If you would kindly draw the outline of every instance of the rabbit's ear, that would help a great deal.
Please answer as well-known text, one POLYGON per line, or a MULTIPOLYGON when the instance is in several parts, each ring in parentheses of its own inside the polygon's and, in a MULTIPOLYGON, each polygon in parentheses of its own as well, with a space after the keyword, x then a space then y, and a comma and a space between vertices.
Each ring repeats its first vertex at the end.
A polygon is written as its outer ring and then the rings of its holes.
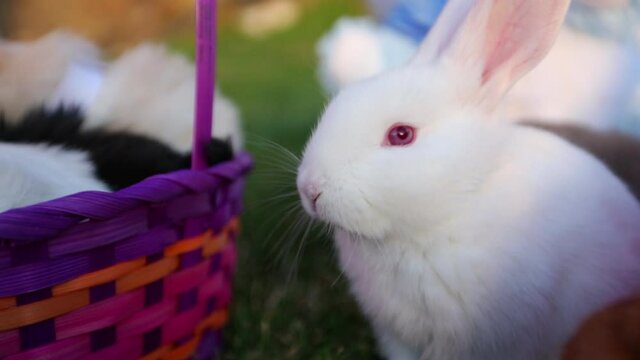
POLYGON ((539 63, 553 45, 571 0, 451 0, 447 5, 413 60, 412 65, 422 66, 439 62, 451 64, 454 72, 472 77, 464 81, 473 84, 471 96, 477 96, 488 102, 488 106, 493 107, 516 81, 539 63))

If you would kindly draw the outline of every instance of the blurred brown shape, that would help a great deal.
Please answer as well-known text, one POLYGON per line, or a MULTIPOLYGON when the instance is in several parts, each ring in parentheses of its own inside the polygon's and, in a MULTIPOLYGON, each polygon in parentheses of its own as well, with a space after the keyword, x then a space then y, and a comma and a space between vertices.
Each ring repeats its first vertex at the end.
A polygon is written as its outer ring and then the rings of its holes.
POLYGON ((596 314, 586 321, 567 346, 563 358, 565 360, 625 360, 640 359, 640 299, 635 299, 612 306, 596 314))
POLYGON ((195 0, 30 0, 0 0, 2 4, 0 9, 3 34, 9 38, 17 40, 32 40, 58 28, 66 28, 83 35, 105 48, 111 53, 117 53, 139 42, 151 39, 162 39, 168 36, 193 31, 195 0))

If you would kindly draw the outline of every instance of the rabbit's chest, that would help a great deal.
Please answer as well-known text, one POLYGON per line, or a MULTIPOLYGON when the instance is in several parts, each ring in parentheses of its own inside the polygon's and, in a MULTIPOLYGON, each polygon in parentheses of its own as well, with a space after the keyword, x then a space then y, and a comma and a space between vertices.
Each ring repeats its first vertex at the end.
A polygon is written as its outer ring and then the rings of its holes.
MULTIPOLYGON (((480 248, 475 251, 466 246, 460 252, 452 251, 432 256, 415 251, 381 251, 380 247, 363 245, 348 239, 345 234, 336 237, 340 253, 342 267, 350 279, 351 287, 366 314, 376 329, 384 329, 411 346, 435 359, 465 359, 473 353, 472 359, 495 359, 503 351, 514 352, 513 344, 519 344, 519 349, 531 354, 536 352, 532 349, 541 345, 521 335, 531 334, 548 325, 539 323, 544 317, 535 316, 529 293, 516 294, 523 289, 512 283, 512 276, 503 270, 505 265, 486 253, 494 250, 480 248), (518 327, 521 331, 514 331, 518 327)), ((537 308, 544 313, 546 308, 537 308)))
MULTIPOLYGON (((469 337, 469 333, 475 331, 485 316, 483 298, 485 294, 478 285, 481 280, 482 268, 475 272, 471 268, 461 271, 460 267, 434 263, 419 253, 389 253, 384 256, 374 255, 356 243, 338 236, 338 244, 343 269, 350 279, 352 289, 368 317, 375 323, 391 329, 407 342, 415 344, 421 348, 436 346, 440 344, 450 344, 469 337)), ((456 262, 456 259, 449 258, 449 262, 456 262)))

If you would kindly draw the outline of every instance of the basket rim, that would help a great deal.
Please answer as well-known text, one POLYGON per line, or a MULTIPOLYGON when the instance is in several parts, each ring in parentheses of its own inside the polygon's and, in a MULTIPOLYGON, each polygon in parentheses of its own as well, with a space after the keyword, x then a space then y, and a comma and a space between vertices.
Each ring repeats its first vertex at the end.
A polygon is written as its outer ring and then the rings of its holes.
POLYGON ((253 168, 253 160, 247 152, 241 152, 231 160, 203 170, 180 170, 175 172, 153 176, 129 187, 115 192, 95 191, 86 191, 20 208, 11 209, 0 214, 0 249, 49 239, 78 224, 90 220, 98 220, 103 221, 141 206, 165 201, 182 195, 212 191, 222 185, 228 184, 246 175, 253 168))

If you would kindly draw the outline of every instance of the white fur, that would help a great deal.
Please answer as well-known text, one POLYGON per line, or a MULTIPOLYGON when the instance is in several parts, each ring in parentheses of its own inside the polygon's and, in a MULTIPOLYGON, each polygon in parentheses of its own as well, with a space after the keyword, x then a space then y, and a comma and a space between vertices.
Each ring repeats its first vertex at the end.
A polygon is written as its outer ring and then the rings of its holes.
POLYGON ((524 119, 545 119, 545 121, 579 123, 600 129, 611 129, 623 118, 634 111, 627 108, 636 101, 630 96, 635 88, 640 88, 639 77, 635 75, 637 64, 640 60, 633 51, 612 41, 596 38, 564 27, 548 56, 532 71, 521 80, 508 95, 504 102, 506 116, 517 121, 524 119))
POLYGON ((43 145, 29 145, 0 143, 0 212, 10 209, 34 204, 83 191, 92 190, 107 191, 107 186, 94 177, 94 168, 84 152, 64 150, 60 148, 43 145))
POLYGON ((85 111, 94 103, 98 93, 101 89, 104 79, 102 65, 99 61, 91 63, 85 62, 75 62, 68 67, 66 74, 59 84, 55 92, 48 98, 45 108, 53 112, 61 106, 70 107, 75 107, 85 111))
MULTIPOLYGON (((575 31, 568 27, 563 27, 557 40, 547 57, 518 83, 503 102, 504 116, 517 122, 523 119, 544 119, 548 122, 565 123, 578 123, 602 129, 616 128, 625 117, 639 113, 640 101, 632 96, 635 91, 640 91, 640 78, 637 74, 640 57, 633 49, 619 44, 611 40, 601 39, 575 31)), ((326 90, 333 94, 351 84, 393 69, 405 63, 415 53, 416 45, 391 29, 378 25, 367 19, 343 18, 322 38, 318 45, 319 65, 319 77, 326 90)))
POLYGON ((55 31, 33 42, 15 42, 0 39, 0 110, 6 115, 9 120, 16 120, 35 107, 47 104, 51 105, 52 98, 57 96, 59 100, 69 99, 69 94, 56 94, 62 81, 66 77, 71 66, 75 63, 96 65, 99 61, 99 51, 94 45, 74 34, 64 31, 55 31))
POLYGON ((609 303, 640 290, 640 207, 626 187, 595 158, 548 133, 514 125, 495 111, 496 102, 514 82, 541 60, 556 34, 568 1, 521 0, 510 2, 495 0, 451 0, 431 36, 410 65, 345 89, 331 102, 308 144, 298 174, 298 186, 304 207, 313 215, 335 226, 340 262, 351 283, 351 289, 374 327, 382 353, 389 359, 481 360, 557 359, 566 340, 589 314, 609 303), (399 122, 417 127, 417 141, 408 147, 383 146, 387 130, 399 122), (321 192, 314 210, 310 198, 321 192), (519 31, 499 31, 514 25, 519 31))
MULTIPOLYGON (((195 89, 195 68, 185 58, 169 53, 166 48, 159 45, 145 44, 129 51, 113 63, 107 72, 103 87, 88 114, 88 123, 91 127, 104 126, 108 129, 129 131, 133 133, 155 137, 181 151, 189 151, 192 143, 195 89)), ((230 139, 235 151, 241 150, 243 143, 243 136, 238 111, 232 103, 217 91, 215 110, 214 134, 217 138, 230 139)))
POLYGON ((334 94, 346 86, 354 82, 371 77, 385 70, 393 69, 402 65, 416 52, 414 43, 392 29, 377 25, 373 20, 364 18, 342 18, 334 26, 318 43, 317 50, 319 57, 319 77, 325 87, 329 92, 334 94))
MULTIPOLYGON (((101 61, 98 48, 86 40, 72 33, 58 30, 32 42, 15 42, 0 40, 0 109, 10 121, 17 121, 28 111, 38 106, 45 105, 49 108, 62 104, 73 104, 87 111, 87 126, 94 128, 100 126, 113 130, 125 130, 137 134, 153 137, 170 145, 180 151, 187 151, 191 148, 193 127, 195 74, 194 66, 181 56, 172 54, 162 45, 144 44, 127 52, 112 64, 106 64, 101 61)), ((214 136, 221 139, 230 139, 233 149, 237 152, 243 148, 243 135, 238 111, 235 105, 218 90, 215 105, 214 136)))

